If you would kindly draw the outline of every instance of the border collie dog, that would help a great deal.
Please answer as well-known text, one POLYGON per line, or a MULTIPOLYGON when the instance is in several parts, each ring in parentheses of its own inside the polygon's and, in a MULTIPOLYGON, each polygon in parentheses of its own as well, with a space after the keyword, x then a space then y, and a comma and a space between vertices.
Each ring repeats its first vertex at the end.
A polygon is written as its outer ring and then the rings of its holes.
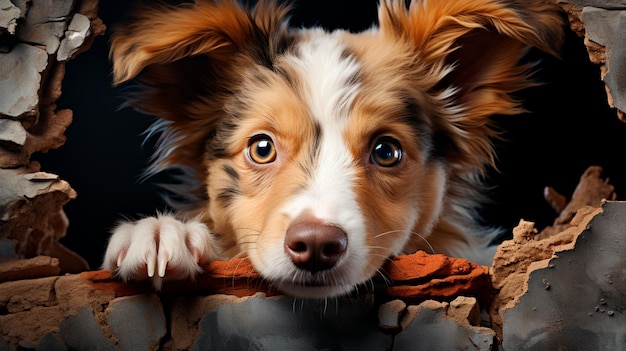
POLYGON ((181 182, 169 188, 181 199, 176 214, 163 214, 120 224, 112 234, 102 265, 123 279, 152 280, 158 290, 163 280, 193 279, 209 261, 246 256, 264 279, 286 294, 306 298, 323 298, 346 294, 375 276, 389 257, 424 250, 490 264, 496 248, 489 245, 499 231, 476 224, 476 209, 484 196, 481 181, 486 167, 494 166, 492 140, 497 134, 488 118, 493 115, 513 115, 524 111, 511 93, 532 86, 532 65, 520 61, 531 46, 557 56, 564 23, 556 5, 538 0, 412 0, 382 0, 378 8, 378 24, 360 34, 341 30, 329 32, 319 28, 289 28, 289 6, 263 0, 250 7, 231 0, 199 1, 195 4, 146 6, 137 12, 130 23, 116 30, 111 42, 115 85, 133 80, 137 86, 127 103, 141 112, 159 117, 149 132, 160 137, 148 175, 175 168, 184 174, 181 182))

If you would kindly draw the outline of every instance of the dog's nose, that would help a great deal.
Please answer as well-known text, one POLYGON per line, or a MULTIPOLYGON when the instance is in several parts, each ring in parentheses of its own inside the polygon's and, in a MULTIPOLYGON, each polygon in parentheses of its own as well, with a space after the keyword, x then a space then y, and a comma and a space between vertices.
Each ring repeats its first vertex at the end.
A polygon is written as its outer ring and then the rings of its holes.
POLYGON ((334 267, 338 261, 346 253, 348 237, 346 233, 340 228, 336 226, 317 223, 305 222, 298 222, 293 224, 287 229, 284 248, 287 254, 295 265, 300 268, 305 269, 313 273, 334 267))

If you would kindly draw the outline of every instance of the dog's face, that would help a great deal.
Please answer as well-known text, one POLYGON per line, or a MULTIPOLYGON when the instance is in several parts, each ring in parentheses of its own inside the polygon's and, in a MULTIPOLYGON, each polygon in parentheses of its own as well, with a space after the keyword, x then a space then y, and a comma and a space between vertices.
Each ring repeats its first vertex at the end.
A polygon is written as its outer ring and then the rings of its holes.
POLYGON ((428 109, 419 106, 429 98, 415 89, 415 72, 403 72, 402 68, 410 59, 409 53, 401 47, 367 35, 363 37, 340 33, 331 34, 315 31, 300 34, 288 50, 275 60, 273 69, 260 66, 250 68, 240 89, 225 107, 230 116, 228 126, 208 147, 221 148, 223 154, 209 161, 208 184, 211 214, 217 233, 234 233, 238 243, 262 275, 279 286, 284 291, 295 295, 326 296, 345 292, 374 275, 388 257, 401 252, 420 220, 420 232, 432 225, 440 210, 446 181, 442 160, 435 152, 435 143, 428 109), (366 47, 377 47, 376 51, 358 51, 366 47))
POLYGON ((306 297, 327 297, 345 293, 374 276, 388 257, 423 245, 446 211, 454 212, 458 204, 445 199, 461 180, 471 178, 492 158, 487 117, 495 113, 515 113, 520 110, 507 94, 527 86, 525 67, 516 66, 527 45, 543 45, 543 37, 558 32, 546 24, 556 15, 539 12, 531 24, 543 23, 541 36, 519 19, 529 14, 501 9, 501 3, 481 0, 451 7, 447 1, 417 2, 408 12, 403 1, 386 1, 380 8, 380 27, 360 34, 306 30, 289 31, 283 21, 286 9, 262 2, 249 15, 237 3, 200 3, 194 8, 167 9, 144 14, 135 25, 112 40, 116 79, 122 81, 138 75, 145 89, 131 102, 144 111, 163 117, 167 121, 158 166, 182 165, 199 173, 207 195, 200 208, 214 233, 221 235, 230 255, 246 254, 260 274, 286 293, 306 297), (169 38, 167 29, 156 32, 141 27, 153 21, 178 31, 169 38), (496 46, 486 52, 483 43, 496 46), (490 17, 497 7, 499 19, 490 17), (507 30, 494 30, 505 25, 507 30))

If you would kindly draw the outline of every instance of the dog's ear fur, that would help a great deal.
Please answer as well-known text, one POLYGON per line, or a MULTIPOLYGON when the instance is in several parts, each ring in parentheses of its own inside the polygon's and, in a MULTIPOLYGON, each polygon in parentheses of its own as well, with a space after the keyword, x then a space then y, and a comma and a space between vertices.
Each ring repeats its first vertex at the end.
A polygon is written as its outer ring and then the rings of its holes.
POLYGON ((114 83, 119 84, 135 78, 138 84, 129 93, 127 104, 141 112, 162 118, 148 132, 161 134, 152 165, 146 173, 150 175, 168 167, 177 166, 187 171, 195 169, 197 178, 203 179, 204 166, 201 161, 206 151, 206 142, 224 114, 222 110, 224 101, 234 93, 245 67, 252 65, 271 66, 274 56, 287 44, 285 35, 288 7, 277 5, 273 0, 261 1, 252 9, 245 7, 234 0, 199 1, 195 4, 186 3, 178 6, 150 4, 141 8, 127 24, 117 27, 112 37, 110 56, 113 62, 113 73, 114 83))
POLYGON ((127 25, 118 26, 112 38, 110 55, 113 62, 114 83, 118 84, 136 77, 142 70, 153 65, 166 65, 190 57, 208 57, 221 63, 230 63, 242 54, 262 60, 265 65, 271 60, 272 45, 278 45, 278 32, 286 28, 286 16, 289 10, 288 6, 280 6, 272 1, 260 1, 253 10, 245 7, 235 0, 216 0, 212 1, 200 1, 196 4, 186 3, 176 6, 161 4, 151 4, 136 12, 127 25))
POLYGON ((540 0, 486 0, 464 1, 436 0, 413 0, 408 8, 403 0, 382 0, 379 9, 379 21, 381 33, 391 39, 406 41, 414 47, 417 64, 430 66, 430 71, 442 77, 438 85, 433 87, 431 93, 446 97, 451 108, 449 115, 444 117, 437 127, 451 143, 459 163, 483 168, 485 163, 494 163, 490 138, 496 135, 489 123, 489 117, 498 114, 512 115, 524 111, 510 93, 535 85, 529 78, 532 72, 532 64, 520 64, 520 60, 531 45, 557 57, 563 34, 563 20, 556 6, 540 0))

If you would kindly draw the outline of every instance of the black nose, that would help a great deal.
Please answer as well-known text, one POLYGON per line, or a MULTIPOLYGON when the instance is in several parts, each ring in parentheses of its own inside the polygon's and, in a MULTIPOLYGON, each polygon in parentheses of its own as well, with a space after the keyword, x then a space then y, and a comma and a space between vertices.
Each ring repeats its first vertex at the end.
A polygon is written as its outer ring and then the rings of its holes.
POLYGON ((340 228, 336 226, 304 221, 292 224, 287 230, 286 234, 284 247, 285 251, 295 265, 301 269, 305 269, 313 273, 334 267, 338 261, 346 253, 348 237, 346 233, 340 228))

